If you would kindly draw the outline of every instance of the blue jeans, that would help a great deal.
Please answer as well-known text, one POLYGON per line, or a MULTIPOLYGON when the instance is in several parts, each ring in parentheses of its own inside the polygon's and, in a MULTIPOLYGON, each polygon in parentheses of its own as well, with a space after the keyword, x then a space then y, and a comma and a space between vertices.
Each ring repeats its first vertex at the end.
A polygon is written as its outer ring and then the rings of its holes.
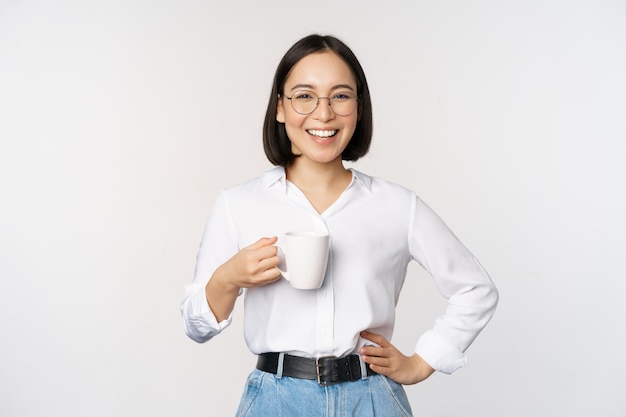
POLYGON ((281 377, 255 369, 249 376, 236 417, 412 417, 411 409, 403 387, 399 384, 381 375, 375 375, 353 382, 346 382, 326 387, 318 385, 317 381, 287 377, 281 377))

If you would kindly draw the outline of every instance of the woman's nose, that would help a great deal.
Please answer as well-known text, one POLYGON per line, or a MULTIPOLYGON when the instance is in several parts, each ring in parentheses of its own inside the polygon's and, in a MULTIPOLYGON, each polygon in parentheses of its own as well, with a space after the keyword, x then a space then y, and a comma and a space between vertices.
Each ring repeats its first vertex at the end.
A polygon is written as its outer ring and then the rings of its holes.
POLYGON ((320 97, 318 100, 318 105, 314 112, 315 117, 320 120, 329 120, 335 117, 335 115, 331 107, 330 103, 330 98, 320 97))

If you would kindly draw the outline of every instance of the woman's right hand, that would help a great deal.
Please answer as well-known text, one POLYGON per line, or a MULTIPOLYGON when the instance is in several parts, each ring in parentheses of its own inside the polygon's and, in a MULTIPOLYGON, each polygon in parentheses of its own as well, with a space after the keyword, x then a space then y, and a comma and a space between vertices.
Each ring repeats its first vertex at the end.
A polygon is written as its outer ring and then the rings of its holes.
POLYGON ((208 304, 219 322, 229 317, 234 308, 235 302, 241 288, 248 288, 266 285, 279 280, 281 276, 278 266, 280 261, 277 255, 277 247, 273 245, 278 241, 278 237, 262 238, 253 244, 242 249, 230 259, 217 268, 205 288, 205 293, 208 304))
POLYGON ((237 289, 254 287, 266 285, 278 280, 281 274, 277 267, 280 261, 277 255, 277 247, 273 245, 278 241, 278 237, 271 237, 269 238, 262 238, 253 244, 242 249, 218 269, 223 269, 220 274, 220 278, 226 280, 229 284, 234 285, 237 289))

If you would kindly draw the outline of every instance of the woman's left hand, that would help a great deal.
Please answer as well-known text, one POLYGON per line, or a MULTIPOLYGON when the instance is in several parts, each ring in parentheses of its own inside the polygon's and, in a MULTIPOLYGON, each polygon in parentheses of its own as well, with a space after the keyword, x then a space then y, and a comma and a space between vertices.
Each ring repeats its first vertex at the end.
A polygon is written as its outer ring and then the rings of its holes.
POLYGON ((408 385, 415 384, 424 380, 430 376, 435 370, 417 354, 409 357, 403 354, 385 338, 381 335, 366 331, 362 331, 360 336, 379 345, 381 347, 369 346, 365 346, 361 348, 360 352, 365 363, 369 364, 371 369, 380 374, 388 377, 398 383, 408 385))

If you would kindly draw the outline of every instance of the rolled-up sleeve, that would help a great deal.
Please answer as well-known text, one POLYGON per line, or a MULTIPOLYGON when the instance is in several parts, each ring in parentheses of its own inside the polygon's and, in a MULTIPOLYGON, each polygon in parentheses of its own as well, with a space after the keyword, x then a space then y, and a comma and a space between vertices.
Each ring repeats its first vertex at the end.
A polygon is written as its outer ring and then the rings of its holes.
POLYGON ((185 287, 184 298, 180 308, 186 333, 190 338, 199 343, 206 342, 230 325, 232 316, 219 323, 210 308, 206 299, 205 290, 206 285, 216 269, 234 255, 238 250, 237 238, 228 211, 228 205, 226 193, 222 192, 218 197, 205 226, 198 253, 193 281, 185 287))
POLYGON ((411 255, 432 277, 438 290, 449 303, 445 313, 436 320, 433 328, 420 337, 416 346, 416 352, 437 371, 450 374, 466 364, 465 351, 492 318, 498 301, 498 291, 489 276, 477 260, 452 232, 436 213, 419 198, 414 195, 409 241, 411 255))

